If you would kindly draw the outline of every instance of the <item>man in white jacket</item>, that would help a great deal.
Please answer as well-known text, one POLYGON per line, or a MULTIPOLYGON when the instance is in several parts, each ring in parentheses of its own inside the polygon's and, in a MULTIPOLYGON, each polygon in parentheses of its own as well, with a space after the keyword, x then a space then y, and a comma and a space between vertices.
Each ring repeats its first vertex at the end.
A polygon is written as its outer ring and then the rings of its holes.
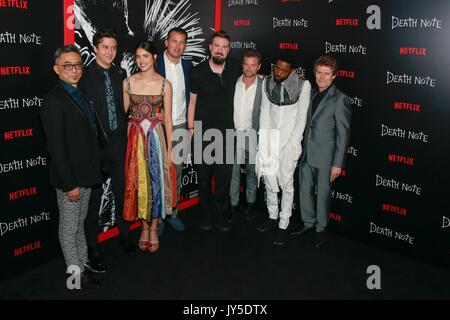
POLYGON ((288 57, 278 58, 274 67, 273 74, 264 80, 261 108, 258 151, 256 159, 256 171, 258 179, 263 176, 266 189, 269 217, 258 227, 259 231, 264 232, 278 227, 274 241, 274 245, 284 245, 287 240, 287 229, 292 212, 292 206, 294 194, 293 177, 297 162, 302 152, 301 143, 306 122, 306 117, 310 101, 311 86, 309 82, 298 75, 288 57), (278 192, 282 190, 281 212, 278 205, 278 192))

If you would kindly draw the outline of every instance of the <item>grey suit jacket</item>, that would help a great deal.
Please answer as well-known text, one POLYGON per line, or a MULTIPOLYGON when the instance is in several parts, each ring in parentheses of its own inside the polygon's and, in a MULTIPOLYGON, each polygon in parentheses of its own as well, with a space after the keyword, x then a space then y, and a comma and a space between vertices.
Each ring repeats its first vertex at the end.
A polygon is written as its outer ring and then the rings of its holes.
POLYGON ((300 161, 306 161, 310 166, 318 168, 330 168, 333 166, 343 168, 345 165, 345 161, 350 135, 351 111, 350 101, 348 97, 340 91, 333 84, 316 109, 314 115, 311 115, 311 104, 315 96, 318 92, 316 87, 312 92, 310 106, 308 110, 307 119, 303 142, 303 151, 300 161))

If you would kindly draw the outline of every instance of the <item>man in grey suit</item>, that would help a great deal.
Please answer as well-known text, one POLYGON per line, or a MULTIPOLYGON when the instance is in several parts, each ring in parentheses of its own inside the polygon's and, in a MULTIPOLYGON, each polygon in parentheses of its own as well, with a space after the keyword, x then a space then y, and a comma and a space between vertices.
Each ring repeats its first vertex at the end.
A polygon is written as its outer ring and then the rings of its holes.
POLYGON ((330 200, 330 188, 335 179, 341 175, 344 166, 350 134, 351 110, 349 98, 335 87, 333 83, 337 72, 337 64, 334 58, 323 54, 315 61, 314 68, 317 87, 312 92, 310 105, 307 116, 307 122, 303 142, 303 152, 300 159, 300 207, 304 228, 292 229, 291 235, 297 235, 306 234, 315 228, 316 232, 314 244, 317 248, 321 247, 325 241, 324 231, 327 225, 330 200), (314 193, 317 186, 317 195, 314 193))
POLYGON ((248 49, 244 51, 242 61, 243 75, 237 79, 234 97, 234 113, 233 118, 236 131, 236 151, 235 164, 233 165, 231 182, 230 186, 231 214, 230 220, 234 220, 237 214, 239 206, 241 164, 245 164, 247 169, 246 190, 246 200, 247 204, 244 213, 244 218, 250 220, 253 216, 252 207, 256 199, 257 182, 255 172, 255 161, 257 145, 257 133, 259 129, 259 121, 263 79, 257 76, 257 74, 261 66, 261 54, 257 51, 253 49, 248 49))

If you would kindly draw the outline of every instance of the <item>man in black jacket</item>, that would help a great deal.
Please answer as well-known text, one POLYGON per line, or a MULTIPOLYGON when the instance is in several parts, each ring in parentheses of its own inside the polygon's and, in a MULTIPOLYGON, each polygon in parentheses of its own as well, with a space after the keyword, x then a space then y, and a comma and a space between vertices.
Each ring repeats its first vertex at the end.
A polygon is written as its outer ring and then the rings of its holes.
MULTIPOLYGON (((119 241, 127 254, 134 254, 134 245, 129 233, 129 223, 123 220, 124 178, 124 167, 127 139, 127 118, 123 104, 123 98, 122 83, 126 76, 125 70, 113 64, 117 51, 117 35, 110 29, 98 29, 93 38, 93 42, 96 59, 86 69, 80 82, 80 87, 86 94, 91 101, 107 134, 107 142, 102 151, 102 158, 105 170, 110 177, 115 207, 115 220, 120 232, 119 241)), ((89 251, 89 260, 88 265, 92 271, 100 273, 107 271, 102 264, 103 259, 97 247, 98 219, 103 192, 101 184, 93 188, 85 227, 89 251)))
POLYGON ((91 188, 102 181, 99 137, 103 142, 106 137, 98 121, 95 111, 77 86, 82 74, 83 67, 80 52, 74 46, 65 46, 58 49, 55 53, 54 71, 58 74, 60 80, 45 98, 41 112, 41 119, 46 139, 46 145, 49 155, 50 184, 56 189, 57 199, 59 210, 59 240, 69 273, 81 271, 81 285, 99 287, 98 281, 90 275, 84 272, 87 259, 87 248, 84 230, 84 220, 87 214, 91 188))

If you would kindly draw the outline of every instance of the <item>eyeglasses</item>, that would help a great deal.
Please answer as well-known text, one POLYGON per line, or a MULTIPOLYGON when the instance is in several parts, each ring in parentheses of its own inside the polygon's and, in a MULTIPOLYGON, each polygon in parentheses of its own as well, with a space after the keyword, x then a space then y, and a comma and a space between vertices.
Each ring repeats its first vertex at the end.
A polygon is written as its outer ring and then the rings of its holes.
POLYGON ((67 64, 59 65, 63 67, 65 71, 70 71, 74 69, 75 67, 75 70, 79 71, 83 69, 83 64, 81 63, 78 63, 74 64, 67 64))

